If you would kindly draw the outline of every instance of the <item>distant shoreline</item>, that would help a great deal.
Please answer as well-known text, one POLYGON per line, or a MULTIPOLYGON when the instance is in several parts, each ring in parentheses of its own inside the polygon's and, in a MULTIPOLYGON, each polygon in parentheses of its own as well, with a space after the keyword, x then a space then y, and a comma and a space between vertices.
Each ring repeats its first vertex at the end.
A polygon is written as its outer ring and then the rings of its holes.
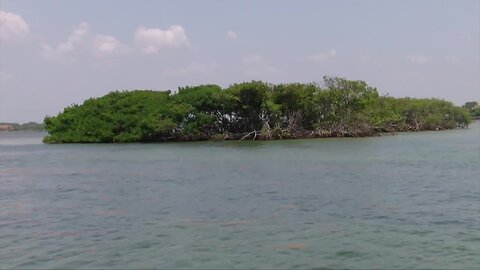
POLYGON ((21 124, 17 123, 11 123, 3 122, 1 123, 0 124, 0 132, 24 131, 44 131, 44 124, 33 122, 29 122, 21 124))

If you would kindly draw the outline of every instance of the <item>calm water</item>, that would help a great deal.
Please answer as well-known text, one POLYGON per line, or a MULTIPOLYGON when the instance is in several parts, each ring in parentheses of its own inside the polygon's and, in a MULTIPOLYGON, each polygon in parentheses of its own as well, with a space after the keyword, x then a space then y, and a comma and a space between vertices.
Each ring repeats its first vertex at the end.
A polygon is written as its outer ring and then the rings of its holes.
POLYGON ((113 145, 42 145, 39 133, 2 133, 0 137, 0 268, 140 268, 151 267, 174 268, 308 268, 317 267, 340 268, 479 268, 480 262, 480 125, 479 121, 467 130, 400 134, 396 136, 352 139, 323 139, 259 142, 217 142, 113 145))

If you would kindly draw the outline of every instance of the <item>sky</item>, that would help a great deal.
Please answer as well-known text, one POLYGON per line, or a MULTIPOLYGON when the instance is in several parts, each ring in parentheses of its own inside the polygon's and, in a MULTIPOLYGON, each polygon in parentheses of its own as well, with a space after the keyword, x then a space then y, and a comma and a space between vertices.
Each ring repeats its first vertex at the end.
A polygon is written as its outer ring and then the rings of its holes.
POLYGON ((459 105, 472 100, 480 101, 480 0, 290 0, 175 1, 131 0, 56 0, 0 0, 0 122, 41 122, 46 115, 55 115, 69 105, 80 104, 87 98, 103 96, 111 91, 140 89, 175 90, 180 86, 214 83, 226 88, 231 83, 258 80, 274 83, 289 82, 321 82, 324 75, 365 81, 378 89, 380 94, 401 97, 442 98, 459 105))

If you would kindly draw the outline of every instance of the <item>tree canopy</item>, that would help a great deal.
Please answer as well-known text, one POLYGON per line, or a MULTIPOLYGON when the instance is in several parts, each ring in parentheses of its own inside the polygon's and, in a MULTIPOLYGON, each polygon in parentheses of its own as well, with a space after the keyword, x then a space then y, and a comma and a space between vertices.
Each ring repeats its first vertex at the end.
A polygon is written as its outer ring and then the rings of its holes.
POLYGON ((479 103, 475 101, 470 101, 472 102, 466 102, 462 107, 468 110, 473 118, 480 119, 480 105, 479 103))
POLYGON ((393 98, 379 95, 376 88, 372 87, 361 81, 355 81, 334 77, 324 77, 324 85, 295 83, 283 84, 271 84, 260 81, 255 81, 233 84, 224 89, 216 85, 204 85, 179 88, 178 92, 142 90, 112 92, 102 97, 88 99, 81 105, 75 104, 66 108, 56 116, 47 116, 44 120, 45 128, 49 135, 44 138, 45 143, 98 143, 175 141, 225 139, 270 139, 353 136, 369 136, 385 132, 432 130, 451 129, 457 127, 467 127, 472 120, 468 109, 456 106, 450 102, 438 99, 393 98))

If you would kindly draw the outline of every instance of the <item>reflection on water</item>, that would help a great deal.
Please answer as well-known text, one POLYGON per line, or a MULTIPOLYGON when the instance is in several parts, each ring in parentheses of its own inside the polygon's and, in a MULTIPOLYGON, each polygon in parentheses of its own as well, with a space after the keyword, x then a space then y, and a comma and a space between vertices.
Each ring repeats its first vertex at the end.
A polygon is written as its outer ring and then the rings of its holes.
POLYGON ((12 132, 0 132, 0 145, 22 145, 41 144, 43 138, 46 134, 45 132, 27 131, 14 131, 12 132))
POLYGON ((409 133, 375 138, 294 140, 266 142, 220 142, 108 145, 42 145, 40 133, 0 133, 0 268, 142 268, 146 267, 183 268, 469 268, 480 266, 480 217, 479 213, 480 197, 480 126, 478 122, 469 129, 438 132, 409 133))

